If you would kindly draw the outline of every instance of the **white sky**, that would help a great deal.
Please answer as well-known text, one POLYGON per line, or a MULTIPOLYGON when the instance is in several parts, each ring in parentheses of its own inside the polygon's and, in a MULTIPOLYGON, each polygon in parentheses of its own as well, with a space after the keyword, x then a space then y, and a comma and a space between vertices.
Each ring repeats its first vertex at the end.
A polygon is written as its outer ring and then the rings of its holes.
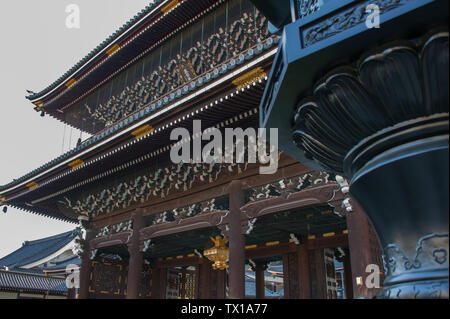
MULTIPOLYGON (((64 125, 50 117, 41 118, 33 109, 33 105, 25 97, 27 89, 38 92, 45 88, 67 71, 99 44, 153 0, 23 0, 10 0, 1 2, 0 19, 0 99, 0 185, 4 185, 39 167, 62 154, 63 146, 64 125), (69 4, 76 4, 80 7, 81 29, 67 29, 65 23, 68 14, 64 11, 69 4)), ((77 226, 8 208, 7 215, 0 211, 0 258, 17 249, 27 240, 34 240, 72 230, 77 226)), ((70 129, 66 130, 64 152, 70 148, 68 144, 70 129)), ((80 134, 74 131, 71 138, 73 147, 80 134)))

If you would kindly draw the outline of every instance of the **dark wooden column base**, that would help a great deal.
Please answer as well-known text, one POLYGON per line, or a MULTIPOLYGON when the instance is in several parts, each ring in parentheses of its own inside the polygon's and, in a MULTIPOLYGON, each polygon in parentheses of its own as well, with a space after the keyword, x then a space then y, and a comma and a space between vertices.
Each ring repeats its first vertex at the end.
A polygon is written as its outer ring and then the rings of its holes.
POLYGON ((84 242, 84 251, 82 255, 82 260, 80 274, 80 286, 79 299, 88 299, 89 297, 90 274, 92 269, 91 258, 90 241, 94 239, 96 234, 95 230, 87 229, 86 232, 86 236, 84 242))
POLYGON ((243 206, 244 200, 242 192, 242 183, 239 181, 232 181, 229 188, 230 214, 229 247, 230 252, 229 259, 229 299, 245 299, 245 237, 242 231, 242 218, 241 207, 243 206))
POLYGON ((136 215, 132 217, 134 218, 133 227, 133 233, 129 247, 129 252, 130 254, 127 287, 127 299, 135 299, 139 298, 139 286, 143 278, 143 253, 140 249, 139 234, 140 229, 143 227, 143 220, 141 212, 136 212, 136 215))

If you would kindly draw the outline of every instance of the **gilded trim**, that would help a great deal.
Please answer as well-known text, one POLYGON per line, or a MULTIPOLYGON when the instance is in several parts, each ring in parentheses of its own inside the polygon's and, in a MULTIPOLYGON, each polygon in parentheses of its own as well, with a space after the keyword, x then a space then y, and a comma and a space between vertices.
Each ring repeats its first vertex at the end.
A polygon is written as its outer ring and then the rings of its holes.
POLYGON ((114 44, 111 48, 106 51, 106 53, 108 56, 112 56, 115 53, 121 48, 118 44, 114 44))
POLYGON ((79 159, 76 160, 68 164, 68 166, 72 168, 72 170, 74 170, 84 165, 85 164, 83 160, 79 159))
POLYGON ((267 77, 266 73, 262 67, 258 67, 254 69, 239 77, 232 81, 232 82, 237 88, 237 90, 240 90, 253 83, 259 80, 261 80, 267 77))
POLYGON ((39 184, 35 182, 30 182, 32 183, 29 183, 25 186, 27 187, 31 190, 37 187, 38 185, 39 187, 39 184))
POLYGON ((155 130, 152 126, 148 125, 145 125, 137 129, 130 133, 137 139, 139 139, 151 133, 155 130))
POLYGON ((266 243, 266 246, 270 246, 268 247, 272 246, 276 246, 280 244, 280 242, 278 241, 274 241, 276 242, 270 242, 266 243))
POLYGON ((326 233, 321 236, 325 237, 331 237, 336 236, 336 233, 334 232, 329 232, 331 233, 326 233))
POLYGON ((65 85, 68 89, 69 88, 73 86, 77 81, 77 80, 73 78, 74 79, 69 80, 65 85))
POLYGON ((171 11, 177 6, 181 3, 177 0, 172 0, 165 6, 161 8, 161 10, 164 14, 168 14, 171 11))

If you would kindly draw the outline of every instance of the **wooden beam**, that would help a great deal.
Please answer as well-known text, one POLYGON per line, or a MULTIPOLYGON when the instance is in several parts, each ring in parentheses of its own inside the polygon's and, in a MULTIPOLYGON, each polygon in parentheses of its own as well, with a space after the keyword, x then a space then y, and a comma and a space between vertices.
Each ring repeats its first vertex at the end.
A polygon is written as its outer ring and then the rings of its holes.
POLYGON ((295 244, 287 243, 280 243, 279 245, 273 246, 260 246, 256 248, 246 250, 246 259, 259 259, 267 257, 276 256, 280 256, 284 254, 295 252, 298 248, 295 244))
POLYGON ((181 259, 161 260, 154 262, 152 266, 155 268, 170 268, 181 267, 192 266, 201 265, 206 262, 208 262, 203 258, 202 258, 195 256, 197 257, 186 257, 181 259))
POLYGON ((316 299, 327 299, 326 278, 326 273, 324 255, 324 248, 320 248, 309 251, 309 261, 311 272, 310 271, 311 279, 311 285, 312 289, 311 298, 316 299))
POLYGON ((323 237, 310 240, 307 241, 307 249, 310 250, 329 248, 344 247, 348 246, 348 235, 344 234, 339 234, 332 237, 323 237))

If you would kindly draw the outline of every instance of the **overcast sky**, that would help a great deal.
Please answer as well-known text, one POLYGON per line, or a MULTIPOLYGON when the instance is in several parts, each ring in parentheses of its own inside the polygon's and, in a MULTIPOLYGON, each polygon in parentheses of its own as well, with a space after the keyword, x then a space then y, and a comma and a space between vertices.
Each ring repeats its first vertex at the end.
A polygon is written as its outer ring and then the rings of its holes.
MULTIPOLYGON (((0 185, 4 185, 57 157, 69 149, 69 140, 74 146, 79 136, 78 132, 72 132, 72 139, 68 128, 64 137, 64 127, 60 122, 48 117, 42 118, 33 110, 33 106, 25 97, 27 89, 38 92, 45 88, 67 71, 99 44, 153 0, 6 0, 1 2, 0 19, 0 90, 1 94, 0 119, 0 185), (67 29, 66 24, 66 7, 72 3, 80 7, 80 29, 67 29)), ((0 258, 20 247, 24 241, 40 239, 74 229, 76 225, 60 222, 9 208, 7 215, 0 211, 0 258)))

